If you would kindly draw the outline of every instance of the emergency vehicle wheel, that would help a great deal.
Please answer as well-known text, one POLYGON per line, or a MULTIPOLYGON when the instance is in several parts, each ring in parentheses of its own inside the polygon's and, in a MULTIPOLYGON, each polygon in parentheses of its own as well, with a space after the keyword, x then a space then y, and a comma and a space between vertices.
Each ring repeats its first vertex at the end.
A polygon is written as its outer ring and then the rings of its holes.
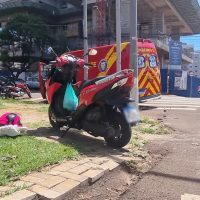
POLYGON ((130 126, 123 115, 123 114, 116 111, 113 111, 109 113, 108 120, 109 124, 114 128, 116 135, 112 137, 105 137, 105 140, 108 145, 114 148, 116 148, 118 149, 123 147, 128 144, 131 138, 131 128, 130 126))

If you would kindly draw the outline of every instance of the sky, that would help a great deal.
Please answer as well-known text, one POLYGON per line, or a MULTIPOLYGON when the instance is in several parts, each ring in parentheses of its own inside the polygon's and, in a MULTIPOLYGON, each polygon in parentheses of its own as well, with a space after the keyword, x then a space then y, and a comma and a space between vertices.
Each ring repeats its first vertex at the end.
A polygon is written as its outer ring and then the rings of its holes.
POLYGON ((200 50, 200 33, 199 35, 187 36, 181 37, 181 41, 184 43, 190 44, 194 45, 194 49, 198 51, 200 50))
MULTIPOLYGON (((198 35, 189 36, 181 37, 181 41, 184 43, 190 44, 194 45, 194 49, 198 51, 200 51, 200 34, 198 35)), ((200 0, 198 0, 199 4, 200 6, 200 0)))

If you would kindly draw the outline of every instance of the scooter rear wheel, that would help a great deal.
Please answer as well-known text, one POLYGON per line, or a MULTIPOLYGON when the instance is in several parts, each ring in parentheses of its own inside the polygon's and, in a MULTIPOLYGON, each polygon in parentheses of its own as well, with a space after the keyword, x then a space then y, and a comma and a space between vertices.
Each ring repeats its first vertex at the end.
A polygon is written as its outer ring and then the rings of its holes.
POLYGON ((64 124, 59 122, 57 122, 56 118, 52 110, 51 106, 49 106, 48 113, 49 121, 51 125, 54 129, 60 129, 63 125, 64 127, 64 124))
POLYGON ((122 113, 115 111, 111 111, 113 112, 109 112, 108 119, 109 124, 115 129, 116 135, 112 137, 105 137, 105 142, 106 140, 107 145, 117 149, 121 148, 128 144, 131 138, 131 134, 132 134, 130 125, 128 123, 122 113))

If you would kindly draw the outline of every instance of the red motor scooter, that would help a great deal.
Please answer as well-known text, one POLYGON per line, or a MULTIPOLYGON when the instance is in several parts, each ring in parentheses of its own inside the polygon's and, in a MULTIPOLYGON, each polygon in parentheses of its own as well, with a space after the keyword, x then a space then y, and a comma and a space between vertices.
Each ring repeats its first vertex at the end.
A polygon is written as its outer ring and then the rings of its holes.
POLYGON ((9 78, 1 77, 0 84, 1 95, 3 95, 4 93, 5 98, 10 98, 21 97, 25 95, 23 94, 27 94, 29 98, 33 97, 31 96, 31 92, 26 83, 15 81, 13 78, 9 78))
POLYGON ((25 94, 27 94, 29 98, 32 98, 31 92, 27 85, 28 84, 22 83, 14 83, 16 84, 12 86, 8 86, 10 90, 13 97, 20 97, 24 95, 25 94))
MULTIPOLYGON (((44 91, 46 93, 46 97, 50 105, 49 108, 49 121, 54 128, 59 128, 63 126, 67 126, 70 128, 82 129, 94 136, 99 136, 104 137, 108 145, 116 148, 120 148, 126 145, 131 140, 131 124, 137 123, 136 117, 136 110, 130 104, 131 101, 130 96, 130 92, 133 86, 133 71, 126 69, 106 77, 98 77, 94 79, 85 81, 76 82, 76 74, 79 69, 84 67, 93 66, 81 59, 69 54, 63 54, 54 61, 50 62, 50 66, 43 63, 39 63, 39 78, 41 85, 42 96, 45 97, 44 91), (78 98, 79 103, 76 111, 69 111, 63 108, 63 101, 66 87, 69 82, 73 84, 73 88, 78 98), (50 72, 45 81, 42 77, 42 68, 51 68, 50 72)), ((95 49, 89 52, 90 55, 95 53, 95 49)))

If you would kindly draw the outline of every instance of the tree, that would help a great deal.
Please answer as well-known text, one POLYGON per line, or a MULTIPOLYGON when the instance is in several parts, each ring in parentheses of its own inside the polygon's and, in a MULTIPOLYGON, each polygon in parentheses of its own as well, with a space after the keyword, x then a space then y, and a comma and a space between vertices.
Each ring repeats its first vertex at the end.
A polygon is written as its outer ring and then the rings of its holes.
POLYGON ((19 75, 21 73, 28 70, 32 62, 42 59, 44 56, 44 50, 46 46, 51 44, 53 41, 50 36, 51 35, 47 25, 46 25, 42 19, 33 15, 25 14, 18 14, 13 18, 9 21, 5 28, 0 34, 0 61, 2 61, 4 67, 6 67, 12 74, 16 79, 19 75))

